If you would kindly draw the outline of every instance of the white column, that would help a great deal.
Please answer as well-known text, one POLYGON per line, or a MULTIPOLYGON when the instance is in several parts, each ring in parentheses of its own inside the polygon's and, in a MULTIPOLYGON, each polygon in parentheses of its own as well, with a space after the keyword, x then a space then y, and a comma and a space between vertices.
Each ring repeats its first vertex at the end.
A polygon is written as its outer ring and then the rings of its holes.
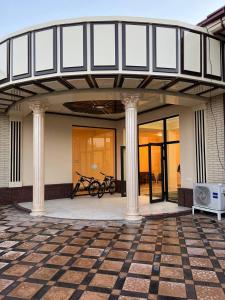
POLYGON ((44 157, 44 120, 45 112, 47 108, 45 104, 43 104, 39 103, 34 103, 29 106, 33 112, 33 206, 31 214, 33 216, 40 216, 44 214, 44 157))
POLYGON ((142 217, 139 214, 138 191, 138 161, 137 125, 137 104, 139 99, 138 96, 125 96, 122 102, 125 106, 125 119, 126 141, 126 186, 127 204, 127 208, 126 219, 132 221, 141 220, 142 217))

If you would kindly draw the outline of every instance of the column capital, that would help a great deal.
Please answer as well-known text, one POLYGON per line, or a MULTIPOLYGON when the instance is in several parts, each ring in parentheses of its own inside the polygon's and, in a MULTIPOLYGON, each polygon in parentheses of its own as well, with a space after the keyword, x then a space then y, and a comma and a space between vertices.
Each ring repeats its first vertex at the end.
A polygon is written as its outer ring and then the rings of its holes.
POLYGON ((136 108, 137 106, 137 104, 140 98, 139 95, 131 95, 123 94, 122 99, 122 101, 121 101, 125 107, 126 108, 136 108))
POLYGON ((48 108, 49 107, 45 104, 47 103, 36 102, 34 102, 30 104, 29 107, 33 112, 35 114, 43 114, 48 108))
POLYGON ((207 108, 207 104, 205 103, 201 103, 203 104, 196 105, 192 107, 193 111, 206 110, 207 108))

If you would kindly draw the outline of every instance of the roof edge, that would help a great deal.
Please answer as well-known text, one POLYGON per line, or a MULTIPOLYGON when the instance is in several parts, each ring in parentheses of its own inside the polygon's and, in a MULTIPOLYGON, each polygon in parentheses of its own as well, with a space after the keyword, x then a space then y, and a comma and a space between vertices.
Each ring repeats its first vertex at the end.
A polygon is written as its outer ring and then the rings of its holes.
POLYGON ((208 15, 207 18, 197 24, 197 26, 199 26, 204 27, 208 25, 225 16, 225 6, 224 6, 219 9, 208 15))

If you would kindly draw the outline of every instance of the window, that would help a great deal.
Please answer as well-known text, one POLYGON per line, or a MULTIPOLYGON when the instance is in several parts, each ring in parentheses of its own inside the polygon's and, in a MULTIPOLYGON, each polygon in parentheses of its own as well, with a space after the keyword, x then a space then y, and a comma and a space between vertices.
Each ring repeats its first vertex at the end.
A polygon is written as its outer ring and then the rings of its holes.
POLYGON ((82 127, 73 127, 72 134, 72 162, 73 182, 76 182, 78 178, 76 171, 86 176, 101 179, 102 177, 99 172, 102 172, 115 177, 115 129, 109 129, 82 127))

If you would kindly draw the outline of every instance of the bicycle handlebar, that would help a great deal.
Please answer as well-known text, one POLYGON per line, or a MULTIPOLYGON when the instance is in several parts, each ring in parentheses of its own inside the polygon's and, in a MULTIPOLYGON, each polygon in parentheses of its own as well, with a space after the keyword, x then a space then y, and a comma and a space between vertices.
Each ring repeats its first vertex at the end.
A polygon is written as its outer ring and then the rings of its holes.
POLYGON ((76 170, 76 174, 80 176, 81 177, 90 179, 94 179, 94 177, 90 177, 82 175, 78 172, 76 170))
POLYGON ((112 178, 110 179, 114 178, 114 176, 110 176, 105 174, 106 173, 101 172, 99 173, 108 178, 112 178))

